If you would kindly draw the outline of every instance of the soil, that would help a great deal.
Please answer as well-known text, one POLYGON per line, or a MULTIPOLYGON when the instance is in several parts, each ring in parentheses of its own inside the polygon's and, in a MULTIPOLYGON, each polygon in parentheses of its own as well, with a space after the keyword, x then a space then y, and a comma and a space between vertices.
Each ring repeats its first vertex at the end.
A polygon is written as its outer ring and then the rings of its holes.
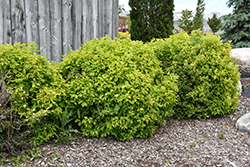
POLYGON ((243 87, 250 86, 250 78, 241 78, 240 80, 243 87))
MULTIPOLYGON (((250 133, 237 129, 235 126, 236 121, 242 116, 250 111, 250 98, 240 96, 239 106, 235 111, 235 113, 222 116, 218 116, 207 119, 193 119, 189 120, 169 118, 166 119, 166 125, 158 127, 153 136, 145 139, 132 139, 131 141, 121 142, 116 140, 111 137, 105 138, 89 138, 83 137, 79 134, 73 134, 78 138, 71 143, 54 146, 50 143, 40 146, 42 153, 42 157, 36 161, 32 159, 21 164, 33 167, 46 166, 52 166, 85 167, 89 166, 94 167, 104 166, 111 167, 123 166, 136 167, 145 166, 164 167, 199 167, 250 167, 250 133)), ((9 163, 5 166, 11 166, 9 163)))

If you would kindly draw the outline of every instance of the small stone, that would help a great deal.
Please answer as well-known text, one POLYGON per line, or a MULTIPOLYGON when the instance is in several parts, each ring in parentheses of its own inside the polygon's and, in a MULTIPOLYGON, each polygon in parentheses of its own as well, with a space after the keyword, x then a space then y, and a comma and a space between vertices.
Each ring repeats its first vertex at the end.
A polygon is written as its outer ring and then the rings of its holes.
POLYGON ((72 166, 72 164, 68 163, 67 164, 68 167, 72 166))
POLYGON ((244 86, 242 92, 242 96, 249 97, 250 99, 250 86, 244 86))
POLYGON ((241 130, 246 131, 250 133, 250 113, 248 113, 244 115, 238 119, 236 123, 236 127, 241 130))
POLYGON ((238 87, 241 92, 242 90, 242 85, 240 79, 238 82, 238 87))
POLYGON ((214 125, 213 124, 208 122, 207 125, 209 125, 214 127, 214 125))
POLYGON ((233 167, 237 167, 234 162, 232 162, 228 160, 225 160, 233 166, 233 167))
POLYGON ((239 66, 239 70, 238 70, 241 74, 241 78, 250 78, 250 67, 248 66, 239 66))
POLYGON ((237 64, 245 66, 245 65, 250 66, 250 48, 235 48, 237 49, 232 49, 231 52, 231 57, 238 59, 236 61, 237 64))
POLYGON ((250 97, 250 78, 241 78, 242 90, 242 96, 249 97, 250 97))

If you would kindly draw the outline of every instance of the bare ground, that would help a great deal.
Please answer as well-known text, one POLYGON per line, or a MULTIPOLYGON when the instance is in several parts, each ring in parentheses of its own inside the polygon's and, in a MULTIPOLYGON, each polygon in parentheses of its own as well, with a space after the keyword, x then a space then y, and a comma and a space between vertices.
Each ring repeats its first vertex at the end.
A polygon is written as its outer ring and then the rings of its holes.
POLYGON ((43 145, 40 147, 42 151, 42 158, 38 159, 36 162, 32 159, 21 164, 34 167, 45 166, 65 166, 78 167, 82 166, 101 167, 123 166, 136 167, 144 166, 167 167, 209 167, 250 167, 250 133, 239 130, 235 127, 236 121, 243 115, 250 112, 250 98, 241 96, 238 109, 234 113, 229 115, 219 116, 205 120, 204 119, 180 120, 172 118, 166 118, 167 124, 158 128, 152 137, 145 139, 135 139, 125 142, 120 142, 115 140, 111 137, 107 138, 87 138, 80 135, 76 135, 78 138, 73 142, 68 144, 53 146, 50 144, 43 145))

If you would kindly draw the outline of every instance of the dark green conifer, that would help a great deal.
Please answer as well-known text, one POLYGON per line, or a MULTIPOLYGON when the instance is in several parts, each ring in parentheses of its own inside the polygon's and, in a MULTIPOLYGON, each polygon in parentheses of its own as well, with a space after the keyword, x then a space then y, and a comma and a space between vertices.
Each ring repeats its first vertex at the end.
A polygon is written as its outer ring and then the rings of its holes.
POLYGON ((191 34, 191 31, 194 30, 193 26, 194 28, 192 17, 193 17, 192 15, 192 11, 187 9, 186 10, 182 10, 181 20, 180 18, 178 21, 178 26, 189 34, 191 34))
POLYGON ((250 0, 228 0, 227 4, 228 8, 233 7, 233 11, 230 14, 222 16, 224 23, 222 30, 224 30, 224 32, 221 36, 221 38, 225 41, 232 41, 234 49, 235 48, 250 47, 250 0))
POLYGON ((193 19, 194 30, 201 29, 199 30, 203 30, 203 24, 204 26, 203 21, 205 7, 204 0, 198 0, 196 9, 196 13, 193 19))
POLYGON ((129 4, 131 8, 130 15, 131 23, 130 32, 132 41, 133 40, 140 40, 144 42, 147 42, 154 38, 167 38, 171 34, 174 27, 173 14, 174 7, 173 0, 129 0, 129 4))
POLYGON ((212 18, 208 18, 208 21, 207 22, 213 33, 215 33, 222 27, 222 23, 220 18, 217 18, 217 15, 214 13, 212 18))

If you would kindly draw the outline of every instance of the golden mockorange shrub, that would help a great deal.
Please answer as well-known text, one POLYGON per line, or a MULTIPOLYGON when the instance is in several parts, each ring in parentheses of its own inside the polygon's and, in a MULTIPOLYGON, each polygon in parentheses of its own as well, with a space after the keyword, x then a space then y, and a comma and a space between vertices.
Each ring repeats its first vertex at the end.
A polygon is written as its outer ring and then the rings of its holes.
POLYGON ((173 115, 173 107, 176 103, 176 94, 178 90, 176 83, 177 77, 169 73, 165 75, 160 67, 160 62, 155 56, 153 50, 145 44, 127 39, 119 40, 112 40, 108 37, 99 39, 94 39, 86 43, 79 49, 68 54, 59 65, 60 72, 66 83, 67 90, 65 99, 61 104, 66 107, 70 108, 74 113, 72 114, 75 121, 79 125, 84 136, 101 137, 112 136, 118 140, 124 141, 134 138, 144 138, 152 136, 157 127, 155 123, 164 123, 165 117, 173 115))
POLYGON ((181 32, 177 34, 173 35, 166 39, 154 40, 149 44, 154 50, 156 55, 161 62, 161 67, 165 73, 171 72, 179 76, 178 83, 179 92, 178 93, 178 104, 174 107, 175 113, 174 117, 181 118, 208 118, 212 116, 233 113, 238 105, 240 89, 238 86, 238 82, 240 78, 240 74, 238 71, 238 67, 233 61, 230 56, 231 44, 229 43, 222 43, 219 36, 209 33, 204 35, 201 31, 193 31, 190 36, 185 32, 181 32))

